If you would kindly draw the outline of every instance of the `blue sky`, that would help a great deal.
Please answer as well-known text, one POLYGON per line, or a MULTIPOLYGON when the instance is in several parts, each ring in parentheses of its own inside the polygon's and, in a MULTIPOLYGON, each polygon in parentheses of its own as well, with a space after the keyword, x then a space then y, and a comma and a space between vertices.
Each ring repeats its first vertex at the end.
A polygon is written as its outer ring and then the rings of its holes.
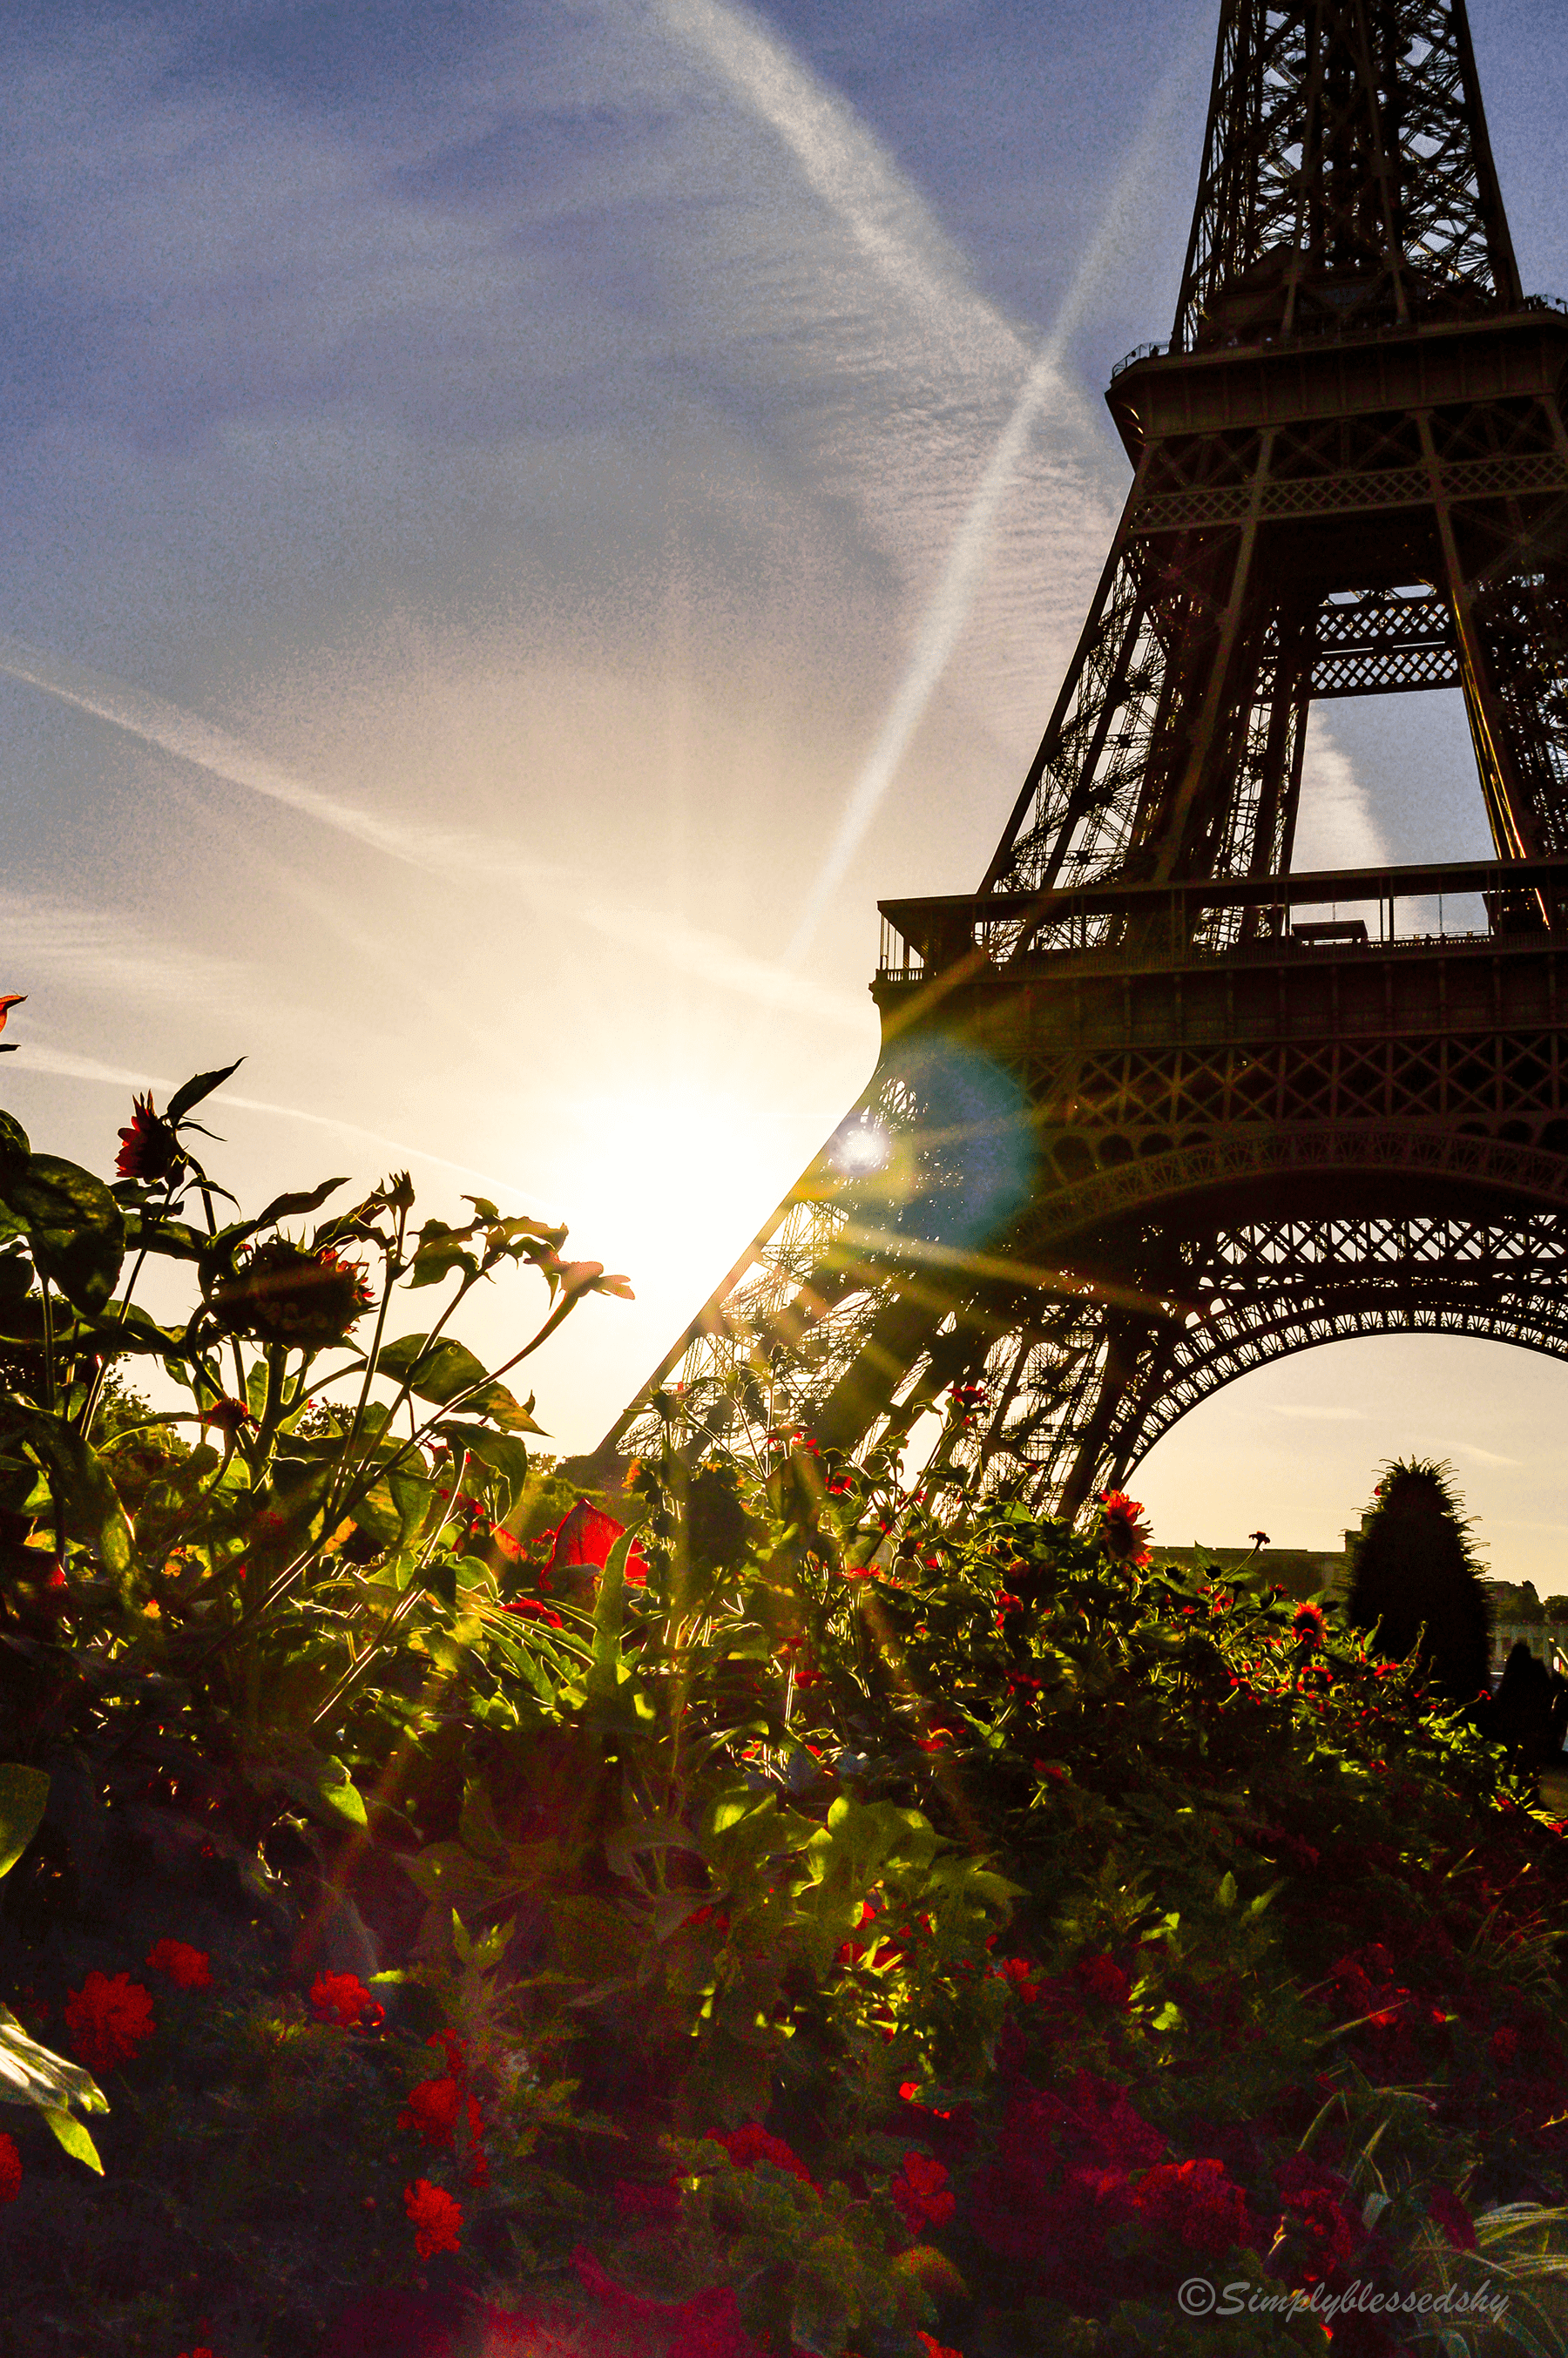
MULTIPOLYGON (((0 400, 0 759, 7 855, 0 880, 0 989, 25 990, 4 1096, 41 1142, 104 1168, 130 1087, 247 1054, 225 1118, 227 1165, 244 1192, 407 1159, 432 1209, 469 1186, 571 1220, 575 1247, 632 1273, 637 1303, 589 1303, 540 1370, 541 1414, 568 1447, 591 1442, 860 1090, 875 1057, 876 897, 977 882, 1042 729, 1112 532, 1128 473, 1100 395, 1121 352, 1170 329, 1203 128, 1215 0, 1103 6, 605 0, 547 5, 59 5, 0 23, 11 122, 0 168, 4 400, 0 400)), ((1502 1570, 1548 1566, 1568 1527, 1556 1453, 1568 1371, 1495 1349, 1411 1341, 1305 1355, 1219 1397, 1160 1445, 1142 1480, 1163 1536, 1321 1541, 1360 1510, 1373 1464, 1394 1448, 1453 1454, 1502 1570)), ((1459 856, 1481 846, 1478 796, 1453 698, 1338 709, 1314 737, 1301 856, 1459 856)), ((1526 285, 1568 288, 1568 82, 1558 5, 1475 0, 1474 34, 1526 285)), ((515 1314, 498 1298, 475 1339, 504 1342, 515 1314)))

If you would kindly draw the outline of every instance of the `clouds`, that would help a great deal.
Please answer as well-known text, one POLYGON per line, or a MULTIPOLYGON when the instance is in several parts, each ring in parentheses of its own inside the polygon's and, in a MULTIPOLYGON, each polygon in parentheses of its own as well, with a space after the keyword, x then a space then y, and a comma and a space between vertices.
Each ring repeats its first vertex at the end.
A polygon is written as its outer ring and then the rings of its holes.
POLYGON ((1371 797, 1352 763, 1336 741, 1332 726, 1320 707, 1314 706, 1309 719, 1292 864, 1300 871, 1342 867, 1374 867, 1387 862, 1390 857, 1386 837, 1375 815, 1371 797))

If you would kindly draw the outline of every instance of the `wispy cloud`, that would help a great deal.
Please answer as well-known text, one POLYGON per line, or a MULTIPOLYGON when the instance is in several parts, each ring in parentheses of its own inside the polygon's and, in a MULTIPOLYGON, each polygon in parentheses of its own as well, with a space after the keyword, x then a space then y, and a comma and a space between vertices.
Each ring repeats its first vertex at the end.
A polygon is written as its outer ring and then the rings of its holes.
MULTIPOLYGON (((586 883, 581 871, 529 860, 482 834, 384 817, 311 786, 252 746, 178 706, 11 637, 0 636, 0 670, 231 784, 237 784, 427 876, 507 889, 600 935, 658 958, 700 979, 772 1007, 788 1009, 860 1030, 865 1020, 861 1001, 742 949, 724 936, 663 912, 610 901, 586 883)), ((135 969, 144 984, 153 979, 151 967, 135 969)), ((99 974, 108 983, 113 974, 100 958, 99 974)), ((51 955, 66 954, 58 936, 51 955)))
MULTIPOLYGON (((526 1185, 514 1177, 504 1178, 337 1117, 259 1098, 226 1087, 208 1102, 207 1119, 221 1118, 225 1109, 259 1114, 319 1130, 385 1151, 400 1164, 417 1163, 473 1178, 505 1194, 529 1195, 526 1185)), ((16 1069, 114 1087, 125 1092, 152 1091, 167 1099, 178 1084, 166 1076, 111 1065, 65 1049, 27 1042, 17 1043, 16 1069)))
POLYGON ((1298 870, 1383 864, 1390 858, 1386 839, 1375 817, 1368 795, 1350 760, 1336 742, 1319 708, 1314 708, 1309 719, 1299 817, 1293 850, 1293 866, 1298 870))
POLYGON ((15 977, 50 974, 72 990, 100 994, 107 1001, 130 1000, 141 1003, 228 1001, 244 988, 249 968, 243 960, 205 954, 147 933, 126 916, 79 907, 49 895, 0 892, 0 939, 12 988, 21 988, 15 977))
POLYGON ((1518 1467, 1527 1462, 1517 1457, 1487 1450, 1475 1444, 1461 1442, 1454 1444, 1458 1454, 1484 1465, 1506 1467, 1518 1467))

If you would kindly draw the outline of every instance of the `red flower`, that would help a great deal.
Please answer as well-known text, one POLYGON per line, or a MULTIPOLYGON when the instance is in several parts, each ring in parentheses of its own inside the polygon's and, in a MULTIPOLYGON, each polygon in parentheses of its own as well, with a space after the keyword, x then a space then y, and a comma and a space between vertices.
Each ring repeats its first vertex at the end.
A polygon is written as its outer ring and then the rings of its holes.
POLYGON ((915 2339, 926 2353, 926 2358, 962 2358, 962 2354, 956 2350, 939 2344, 933 2336, 923 2331, 916 2331, 915 2339))
POLYGON ((1427 2212, 1441 2228, 1451 2246, 1455 2249, 1475 2250, 1477 2246, 1476 2232, 1471 2216, 1464 2203, 1451 2190, 1440 2187, 1430 2190, 1427 2198, 1427 2212))
POLYGON ((23 2172, 18 2148, 9 2136, 0 2133, 0 2206, 16 2201, 21 2187, 23 2172))
POLYGON ((564 1627, 562 1616, 532 1598, 519 1597, 505 1604, 502 1610, 522 1617, 535 1619, 552 1628, 559 1629, 564 1627))
POLYGON ((1359 2227, 1344 2206, 1353 2197, 1349 2182, 1341 2173, 1310 2157, 1299 2153, 1289 2156, 1276 2169, 1276 2180, 1285 2210, 1297 2215, 1280 2220, 1281 2234, 1298 2235, 1304 2246, 1303 2271, 1308 2283, 1323 2280, 1347 2269, 1356 2258, 1361 2238, 1359 2227))
POLYGON ((460 2205, 449 2195, 425 2179, 417 2179, 403 2190, 406 2213, 416 2231, 416 2251, 419 2257, 426 2260, 441 2251, 457 2251, 460 2247, 460 2205))
POLYGON ((368 2016, 379 2018, 384 2012, 355 1974, 322 1973, 317 1974, 310 1992, 310 2004, 320 2020, 333 2022, 345 2028, 358 2025, 368 2016))
POLYGON ((1235 2245, 1249 2245, 1253 2234, 1243 2190, 1229 2180, 1223 2163, 1216 2159, 1195 2159, 1178 2164, 1163 2164, 1149 2170, 1131 2191, 1130 2201, 1146 2221, 1203 2255, 1218 2258, 1235 2245))
POLYGON ((201 1422, 204 1428, 211 1427, 228 1436, 235 1435, 245 1424, 254 1425, 257 1421, 243 1401, 224 1394, 201 1412, 201 1422))
POLYGON ((1130 1984, 1128 1975, 1108 1952, 1090 1958, 1079 1959, 1074 1968, 1076 1976, 1086 1996, 1119 2009, 1125 2009, 1130 2002, 1130 1984))
MULTIPOLYGON (((579 2245, 571 2262, 586 2291, 604 2307, 622 2316, 650 2322, 657 2330, 665 2358, 762 2358, 762 2353, 741 2328, 734 2288, 728 2286, 707 2288, 677 2302, 666 2302, 632 2292, 613 2280, 595 2255, 579 2245)), ((646 2336, 637 2336, 637 2347, 644 2347, 646 2336)))
POLYGON ((155 1111, 150 1093, 134 1096, 133 1124, 118 1131, 122 1143, 116 1161, 116 1173, 120 1177, 156 1181, 167 1178, 185 1162, 174 1126, 155 1111))
POLYGON ((1141 1520, 1143 1511, 1142 1503, 1133 1500, 1121 1491, 1099 1494, 1103 1511, 1099 1535, 1102 1551, 1115 1561, 1139 1567, 1150 1562, 1150 1529, 1141 1520))
POLYGON ((1000 1973, 1021 2000, 1026 2003, 1033 2003, 1039 1996, 1039 1985, 1033 1978, 1033 1969, 1027 1960, 1020 1957, 1005 1959, 1000 1968, 1000 1973))
POLYGON ((81 1990, 69 1994, 63 2012, 75 2055, 96 2078, 124 2061, 131 2060, 156 2027, 149 1993, 122 1972, 111 1980, 96 1969, 89 1974, 81 1990))
POLYGON ((483 2132, 479 2105, 471 2093, 465 2097, 456 2078, 445 2074, 416 2084, 409 2093, 405 2110, 399 2114, 397 2126, 416 2131, 427 2146, 452 2146, 460 2106, 465 2108, 469 2137, 476 2142, 483 2132))
POLYGON ((231 1331, 285 1347, 318 1349, 336 1344, 370 1306, 373 1298, 363 1270, 326 1247, 315 1251, 278 1236, 248 1249, 236 1268, 215 1285, 211 1303, 231 1331))
POLYGON ((1100 2262, 1104 2231, 1125 2218, 1122 2199, 1130 2170, 1157 2165, 1165 2151, 1162 2138, 1134 2112, 1125 2089, 1080 2069, 1069 2096, 1026 2088, 1010 2104, 993 2161, 978 2174, 970 2196, 973 2222, 981 2243, 1005 2257, 1044 2266, 1067 2277, 1069 2295, 1093 2277, 1100 2262))
POLYGON ((212 1982, 209 1952, 200 1952, 189 1944, 168 1937, 157 1942, 146 1960, 147 1967, 165 1973, 182 1989, 211 1987, 212 1982))
POLYGON ((947 2169, 929 2155, 914 2149, 904 2156, 900 2173, 891 2184, 890 2192, 912 2235, 918 2239, 925 2229, 945 2224, 953 2215, 956 2205, 952 2192, 946 2190, 947 2169))
POLYGON ((460 2075, 466 2070, 467 2041, 452 2031, 442 2029, 426 2040, 427 2047, 442 2051, 446 2059, 447 2071, 455 2077, 460 2075))
MULTIPOLYGON (((611 1517, 580 1498, 558 1525, 539 1534, 532 1544, 535 1549, 550 1551, 544 1560, 544 1571, 551 1574, 564 1567, 587 1566, 602 1571, 614 1546, 627 1528, 611 1517)), ((635 1541, 628 1553, 624 1575, 627 1585, 645 1586, 648 1576, 648 1561, 635 1541)))
POLYGON ((1501 2068, 1509 2069, 1517 2059, 1519 2044, 1519 2033, 1513 2026, 1504 2025, 1494 2033, 1488 2043, 1488 2050, 1494 2061, 1501 2068))
POLYGON ((758 2161, 765 2161, 812 2186, 814 2182, 807 2168, 784 2141, 773 2136, 753 2121, 732 2132, 708 2131, 706 2139, 722 2147, 737 2168, 752 2169, 758 2161))

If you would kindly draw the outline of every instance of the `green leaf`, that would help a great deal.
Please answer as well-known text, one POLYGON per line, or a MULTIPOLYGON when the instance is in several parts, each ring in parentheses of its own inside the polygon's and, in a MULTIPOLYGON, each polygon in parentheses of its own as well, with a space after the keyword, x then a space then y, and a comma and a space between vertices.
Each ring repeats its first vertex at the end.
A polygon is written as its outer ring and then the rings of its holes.
POLYGON ((89 2111, 108 2112, 108 2102, 93 2079, 81 2066, 52 2051, 32 2038, 11 2011, 0 2003, 0 2103, 29 2104, 42 2110, 61 2109, 74 2102, 89 2111))
POLYGON ((338 1814, 358 1828, 367 1829, 368 1820, 364 1801, 343 1764, 335 1756, 329 1758, 328 1766, 338 1771, 340 1781, 323 1781, 319 1788, 319 1799, 338 1814))
POLYGON ((457 1231, 438 1218, 427 1219, 421 1228, 407 1282, 412 1289, 442 1282, 455 1268, 470 1277, 478 1277, 480 1268, 476 1256, 465 1247, 474 1233, 474 1226, 457 1231))
POLYGON ((0 1878, 10 1871, 32 1840, 47 1806, 51 1779, 46 1772, 32 1767, 15 1763, 0 1763, 0 1878))
POLYGON ((19 1123, 9 1114, 0 1111, 0 1153, 12 1153, 25 1156, 30 1153, 30 1146, 27 1135, 19 1123))
POLYGON ((1217 1902, 1221 1909, 1229 1909, 1235 1907, 1238 1895, 1238 1887, 1233 1874, 1227 1871, 1222 1878, 1216 1894, 1217 1902))
POLYGON ((182 1117, 236 1072, 244 1060, 243 1056, 226 1067, 197 1075, 174 1092, 166 1107, 165 1119, 172 1124, 178 1124, 182 1117))
POLYGON ((62 2148, 74 2158, 81 2161, 101 2177, 104 2174, 103 2165, 94 2143, 86 2126, 65 2109, 59 2107, 43 2107, 43 2115, 62 2148))
POLYGON ((0 1197, 26 1228, 38 1267, 75 1307, 91 1312, 100 1310, 111 1296, 124 1254, 124 1220, 120 1207, 107 1186, 81 1166, 49 1155, 21 1155, 0 1150, 0 1197))
POLYGON ((377 1355, 376 1372, 405 1383, 416 1396, 439 1406, 460 1400, 463 1407, 513 1433, 544 1433, 532 1418, 532 1395, 527 1404, 518 1402, 505 1386, 489 1378, 481 1362, 461 1344, 444 1339, 427 1347, 425 1335, 402 1336, 384 1346, 377 1355))
POLYGON ((251 1230, 258 1230, 287 1218, 296 1217, 318 1208, 333 1193, 347 1183, 347 1176, 338 1176, 323 1182, 310 1191, 285 1194, 274 1198, 255 1220, 245 1225, 251 1230))
POLYGON ((530 1461, 525 1444, 513 1433, 493 1432, 487 1426, 454 1419, 441 1422, 435 1429, 460 1458, 464 1449, 501 1476, 511 1496, 501 1500, 498 1520, 503 1518, 522 1496, 529 1479, 530 1461))
POLYGON ((6 1420, 45 1465, 58 1488, 69 1532, 92 1543, 108 1571, 119 1577, 130 1568, 133 1531, 104 1459, 60 1416, 12 1401, 6 1404, 6 1420))

